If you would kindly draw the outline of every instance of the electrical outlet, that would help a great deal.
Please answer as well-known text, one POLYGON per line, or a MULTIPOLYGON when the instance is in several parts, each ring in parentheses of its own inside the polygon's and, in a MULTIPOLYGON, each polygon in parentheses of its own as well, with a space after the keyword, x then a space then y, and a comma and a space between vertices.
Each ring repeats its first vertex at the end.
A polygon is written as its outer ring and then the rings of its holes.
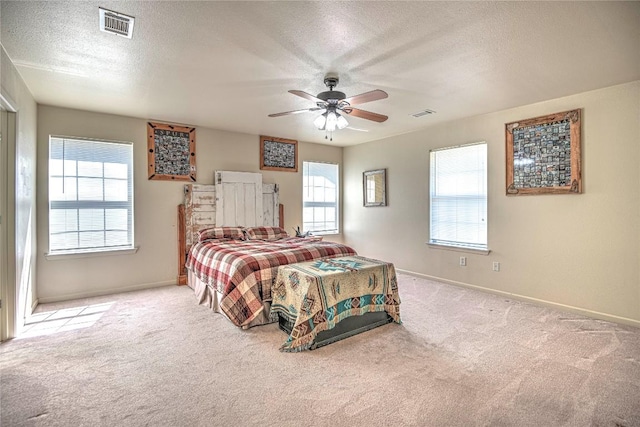
POLYGON ((465 258, 467 257, 460 257, 460 264, 458 265, 462 266, 466 266, 467 259, 465 258))
POLYGON ((498 262, 493 262, 493 271, 498 272, 500 271, 500 263, 498 262))

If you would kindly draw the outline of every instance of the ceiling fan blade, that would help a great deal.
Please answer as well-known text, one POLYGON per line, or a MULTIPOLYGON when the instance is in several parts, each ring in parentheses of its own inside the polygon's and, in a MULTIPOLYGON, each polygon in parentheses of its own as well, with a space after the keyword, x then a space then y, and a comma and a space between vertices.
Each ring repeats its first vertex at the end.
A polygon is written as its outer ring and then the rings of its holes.
POLYGON ((347 102, 351 105, 356 105, 377 100, 387 98, 388 94, 381 90, 378 89, 371 91, 350 97, 343 100, 347 102))
POLYGON ((288 90, 290 91, 288 92, 293 94, 312 101, 314 102, 318 102, 322 103, 326 102, 321 99, 317 98, 317 97, 303 91, 297 90, 288 90))
POLYGON ((268 117, 278 117, 286 115, 290 115, 302 113, 315 111, 324 110, 324 108, 317 107, 313 107, 313 108, 302 109, 300 110, 296 110, 278 113, 270 114, 269 113, 268 117))
POLYGON ((343 111, 347 114, 361 118, 378 122, 383 122, 387 120, 388 116, 375 113, 363 110, 356 108, 345 108, 343 111))

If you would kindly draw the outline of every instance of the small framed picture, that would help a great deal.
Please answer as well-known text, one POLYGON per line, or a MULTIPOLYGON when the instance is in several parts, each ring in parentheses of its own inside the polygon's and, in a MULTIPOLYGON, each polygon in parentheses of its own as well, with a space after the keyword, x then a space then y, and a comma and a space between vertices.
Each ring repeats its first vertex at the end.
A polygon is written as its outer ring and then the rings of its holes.
POLYGON ((260 136, 260 170, 283 171, 298 172, 298 160, 297 141, 288 139, 265 136, 260 136))
POLYGON ((365 207, 380 206, 387 206, 386 187, 386 169, 379 169, 377 170, 372 170, 363 172, 363 204, 365 207))

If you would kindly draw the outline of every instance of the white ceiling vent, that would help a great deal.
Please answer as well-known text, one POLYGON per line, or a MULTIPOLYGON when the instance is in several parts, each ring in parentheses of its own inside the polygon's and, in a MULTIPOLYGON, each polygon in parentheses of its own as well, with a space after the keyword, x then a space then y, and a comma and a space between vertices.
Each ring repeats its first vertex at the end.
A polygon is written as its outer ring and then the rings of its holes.
POLYGON ((125 37, 131 39, 134 25, 134 17, 112 11, 99 7, 100 25, 100 30, 106 32, 125 37))
POLYGON ((413 116, 411 117, 417 118, 428 115, 435 114, 435 111, 427 109, 420 111, 409 115, 413 116))

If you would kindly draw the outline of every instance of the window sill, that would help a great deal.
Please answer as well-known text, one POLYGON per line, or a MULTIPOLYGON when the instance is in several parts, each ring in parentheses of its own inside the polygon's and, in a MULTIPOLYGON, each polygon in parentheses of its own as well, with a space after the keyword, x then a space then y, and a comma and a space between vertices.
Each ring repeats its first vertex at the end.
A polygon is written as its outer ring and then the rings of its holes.
POLYGON ((310 231, 310 236, 338 236, 342 233, 335 231, 317 232, 310 231))
POLYGON ((488 255, 492 251, 488 249, 479 249, 469 248, 458 246, 445 245, 441 244, 437 244, 426 242, 426 243, 430 248, 437 249, 449 250, 453 251, 471 253, 483 255, 488 255))
POLYGON ((137 245, 136 247, 121 249, 99 250, 89 251, 83 252, 81 251, 67 252, 45 253, 45 259, 50 260, 73 259, 80 258, 84 258, 104 256, 125 255, 138 253, 137 252, 139 248, 137 245))

